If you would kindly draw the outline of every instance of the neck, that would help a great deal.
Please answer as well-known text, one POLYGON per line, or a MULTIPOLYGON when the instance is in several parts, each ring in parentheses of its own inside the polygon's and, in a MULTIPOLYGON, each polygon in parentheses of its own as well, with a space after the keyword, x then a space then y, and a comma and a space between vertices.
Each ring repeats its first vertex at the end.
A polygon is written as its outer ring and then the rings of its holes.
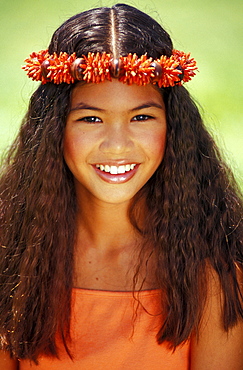
POLYGON ((134 277, 136 274, 136 289, 152 289, 158 286, 154 275, 155 268, 154 259, 151 255, 152 249, 148 248, 140 260, 140 249, 143 244, 140 235, 131 224, 128 215, 128 204, 112 204, 96 203, 94 204, 89 200, 88 204, 81 203, 77 216, 78 235, 77 236, 75 258, 75 279, 74 283, 76 287, 104 290, 133 290, 134 286, 134 277), (137 269, 139 264, 139 274, 137 269))
POLYGON ((118 250, 128 245, 134 244, 134 242, 138 236, 128 217, 128 203, 120 204, 103 204, 89 202, 88 206, 82 203, 82 208, 80 205, 77 216, 78 236, 78 244, 85 244, 101 250, 107 251, 116 249, 118 250))

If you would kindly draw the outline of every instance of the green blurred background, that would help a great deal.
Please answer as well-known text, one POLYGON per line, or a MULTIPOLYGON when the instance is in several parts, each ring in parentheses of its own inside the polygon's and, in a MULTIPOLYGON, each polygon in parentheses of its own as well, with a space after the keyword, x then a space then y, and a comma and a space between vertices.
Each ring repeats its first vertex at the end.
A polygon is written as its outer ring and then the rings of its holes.
MULTIPOLYGON (((205 122, 216 139, 227 161, 233 169, 237 179, 243 190, 243 49, 242 45, 243 35, 242 21, 243 17, 243 0, 187 0, 175 1, 155 0, 151 1, 143 0, 125 1, 125 3, 135 6, 149 14, 162 24, 172 37, 175 48, 188 52, 197 60, 200 72, 187 86, 192 95, 200 105, 205 122)), ((5 150, 16 134, 22 118, 27 108, 29 97, 38 84, 28 79, 20 68, 24 60, 31 52, 47 48, 51 35, 60 24, 70 16, 93 7, 104 6, 110 6, 118 1, 52 0, 0 0, 0 48, 1 52, 0 59, 1 66, 0 73, 0 153, 5 150)))

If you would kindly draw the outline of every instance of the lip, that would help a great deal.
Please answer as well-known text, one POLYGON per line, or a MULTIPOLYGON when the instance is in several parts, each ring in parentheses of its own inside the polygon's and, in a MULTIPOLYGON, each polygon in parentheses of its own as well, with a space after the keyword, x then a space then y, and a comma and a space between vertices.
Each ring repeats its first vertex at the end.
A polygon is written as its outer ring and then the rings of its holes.
POLYGON ((138 169, 140 164, 136 164, 136 165, 133 170, 131 170, 122 174, 110 174, 112 173, 102 171, 94 165, 92 165, 92 166, 99 177, 104 181, 111 184, 120 184, 125 183, 131 179, 136 173, 138 169))

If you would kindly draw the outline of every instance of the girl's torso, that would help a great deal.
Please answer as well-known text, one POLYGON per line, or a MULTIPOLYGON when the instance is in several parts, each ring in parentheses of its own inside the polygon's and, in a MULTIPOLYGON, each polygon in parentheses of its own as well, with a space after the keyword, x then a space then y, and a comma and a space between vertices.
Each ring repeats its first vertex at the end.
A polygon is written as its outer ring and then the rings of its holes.
POLYGON ((156 335, 162 323, 161 306, 161 290, 143 291, 139 293, 125 292, 118 292, 81 289, 73 289, 73 308, 71 326, 72 341, 70 348, 74 360, 70 359, 60 341, 57 342, 60 352, 60 359, 41 357, 38 366, 28 360, 20 361, 20 370, 47 370, 51 369, 60 370, 68 369, 102 370, 106 369, 113 370, 152 370, 163 369, 170 370, 174 369, 179 370, 189 369, 189 343, 172 352, 165 344, 159 345, 156 340, 156 335))

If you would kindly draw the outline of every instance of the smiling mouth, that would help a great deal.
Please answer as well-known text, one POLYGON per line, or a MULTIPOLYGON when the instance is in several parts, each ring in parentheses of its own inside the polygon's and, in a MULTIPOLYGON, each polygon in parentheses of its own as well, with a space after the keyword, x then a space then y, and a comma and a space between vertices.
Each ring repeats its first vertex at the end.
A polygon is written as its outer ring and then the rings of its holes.
POLYGON ((101 171, 112 174, 123 174, 132 170, 135 168, 136 164, 129 164, 117 166, 112 165, 110 166, 108 165, 96 164, 96 168, 97 168, 101 171))

